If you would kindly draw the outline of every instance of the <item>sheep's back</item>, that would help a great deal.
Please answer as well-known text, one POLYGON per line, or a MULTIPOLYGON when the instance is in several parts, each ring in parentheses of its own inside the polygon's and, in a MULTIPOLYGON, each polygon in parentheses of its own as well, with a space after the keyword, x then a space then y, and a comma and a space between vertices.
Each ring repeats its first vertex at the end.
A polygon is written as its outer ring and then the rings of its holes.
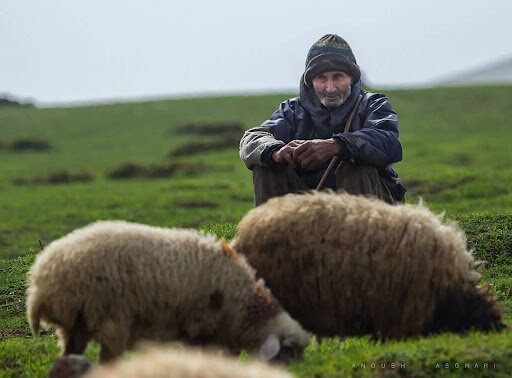
POLYGON ((232 246, 246 256, 286 310, 307 328, 324 335, 373 333, 384 329, 391 335, 398 333, 403 336, 417 334, 434 310, 434 295, 468 278, 472 256, 466 251, 464 236, 455 226, 442 224, 440 219, 421 206, 390 206, 380 201, 344 194, 315 193, 304 195, 288 195, 273 199, 249 212, 240 223, 232 246), (419 310, 425 316, 417 316, 419 310))
POLYGON ((104 314, 165 313, 169 315, 178 308, 185 312, 193 305, 199 306, 209 298, 204 293, 222 283, 213 272, 212 266, 218 267, 219 273, 244 275, 244 270, 227 263, 222 254, 221 241, 212 236, 189 230, 166 229, 118 221, 114 222, 98 222, 73 232, 47 246, 37 259, 30 271, 30 285, 33 291, 45 296, 46 320, 69 327, 77 311, 87 311, 88 325, 92 328, 104 321, 104 314))

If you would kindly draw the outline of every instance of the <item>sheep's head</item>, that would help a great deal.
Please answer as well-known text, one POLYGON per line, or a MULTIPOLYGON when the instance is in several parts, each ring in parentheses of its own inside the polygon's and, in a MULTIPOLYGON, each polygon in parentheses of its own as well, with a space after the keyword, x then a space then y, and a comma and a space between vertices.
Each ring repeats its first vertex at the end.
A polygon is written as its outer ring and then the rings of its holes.
POLYGON ((473 282, 469 282, 459 288, 450 290, 445 290, 441 293, 437 293, 436 297, 438 298, 436 307, 432 321, 425 325, 423 332, 425 334, 447 331, 458 332, 469 330, 472 328, 483 331, 501 330, 507 327, 502 321, 502 311, 497 302, 497 298, 491 293, 488 286, 475 286, 473 282))
POLYGON ((265 326, 263 334, 267 335, 262 344, 257 349, 256 355, 262 360, 267 361, 274 359, 281 362, 287 362, 291 360, 302 358, 303 352, 308 344, 308 338, 306 333, 299 324, 286 313, 283 310, 279 315, 269 320, 265 326))
POLYGON ((78 378, 84 375, 93 368, 93 364, 89 361, 83 356, 74 354, 70 354, 62 357, 55 363, 50 371, 47 375, 47 377, 52 378, 66 377, 73 378, 78 378))

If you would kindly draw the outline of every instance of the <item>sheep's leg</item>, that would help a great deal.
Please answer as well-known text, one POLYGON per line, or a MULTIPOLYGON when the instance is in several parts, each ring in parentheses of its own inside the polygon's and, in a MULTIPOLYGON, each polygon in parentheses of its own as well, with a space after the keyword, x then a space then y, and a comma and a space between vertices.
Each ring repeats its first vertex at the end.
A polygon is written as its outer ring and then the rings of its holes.
POLYGON ((130 331, 130 330, 123 321, 110 319, 105 321, 101 330, 95 337, 101 346, 100 357, 100 363, 104 363, 112 360, 121 355, 126 348, 130 331))
POLYGON ((100 342, 101 349, 99 359, 101 364, 111 361, 118 357, 122 355, 123 352, 126 348, 126 339, 123 337, 116 339, 112 339, 107 342, 100 342))
POLYGON ((72 354, 82 354, 84 353, 91 335, 87 328, 83 315, 79 314, 71 330, 61 329, 61 336, 63 340, 63 355, 72 354))
POLYGON ((112 351, 107 345, 102 343, 100 353, 99 360, 101 364, 107 363, 107 362, 111 361, 116 358, 119 354, 112 351))

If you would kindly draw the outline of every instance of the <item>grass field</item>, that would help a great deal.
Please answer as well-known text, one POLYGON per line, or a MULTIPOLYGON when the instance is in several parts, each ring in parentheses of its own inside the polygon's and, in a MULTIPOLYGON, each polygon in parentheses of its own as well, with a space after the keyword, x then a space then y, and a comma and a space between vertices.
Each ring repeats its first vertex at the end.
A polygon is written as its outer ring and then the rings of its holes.
MULTIPOLYGON (((239 159, 236 142, 222 149, 218 139, 235 140, 232 134, 198 136, 180 132, 179 127, 187 123, 241 123, 246 129, 262 122, 275 110, 280 102, 294 94, 200 98, 55 109, 19 108, 0 108, 0 287, 0 377, 43 376, 58 357, 56 338, 51 329, 44 332, 40 340, 32 341, 25 317, 25 275, 40 247, 76 228, 99 219, 121 219, 161 226, 202 228, 229 239, 234 235, 238 221, 252 206, 252 176, 239 159), (146 167, 175 167, 169 176, 112 179, 107 174, 126 163, 146 167), (192 142, 215 148, 187 155, 173 156, 173 152, 192 142), (21 140, 46 141, 50 149, 14 149, 13 145, 21 140), (69 178, 85 171, 89 180, 75 181, 69 178)), ((488 260, 483 276, 501 302, 506 323, 512 326, 512 154, 509 146, 512 139, 512 86, 498 87, 456 88, 386 91, 400 118, 400 136, 404 149, 404 161, 395 166, 409 189, 407 201, 416 204, 421 197, 431 209, 457 221, 466 232, 469 246, 475 249, 476 258, 488 260)), ((512 335, 509 331, 499 334, 440 335, 398 342, 374 343, 366 337, 324 340, 319 344, 313 336, 303 361, 290 365, 289 369, 300 377, 385 375, 418 376, 449 374, 459 376, 506 376, 512 373, 512 335)), ((88 351, 90 359, 97 359, 98 347, 92 344, 88 351)))

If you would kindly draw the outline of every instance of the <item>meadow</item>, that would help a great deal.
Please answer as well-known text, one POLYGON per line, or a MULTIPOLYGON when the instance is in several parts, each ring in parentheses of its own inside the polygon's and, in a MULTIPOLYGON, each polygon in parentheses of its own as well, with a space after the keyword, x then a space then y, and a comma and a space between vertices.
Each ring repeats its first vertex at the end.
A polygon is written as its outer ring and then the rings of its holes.
MULTIPOLYGON (((32 340, 25 315, 26 273, 41 247, 77 228, 100 219, 118 219, 168 227, 187 227, 203 229, 230 240, 235 235, 237 222, 252 206, 252 174, 239 159, 237 144, 243 130, 260 124, 276 109, 281 101, 295 94, 191 98, 63 108, 0 107, 0 312, 0 377, 43 376, 59 355, 54 329, 45 330, 38 341, 32 340)), ((444 88, 385 91, 400 119, 400 137, 404 150, 404 162, 394 165, 408 188, 407 203, 416 203, 421 199, 433 211, 457 222, 466 231, 468 246, 474 250, 475 258, 487 260, 482 276, 499 299, 506 324, 512 325, 512 154, 509 147, 512 137, 512 86, 444 88)), ((445 334, 393 342, 375 343, 367 337, 335 338, 319 341, 312 335, 304 360, 289 365, 288 369, 301 377, 372 376, 430 376, 436 374, 460 376, 509 376, 512 372, 512 338, 509 330, 499 334, 471 332, 465 335, 445 334)), ((98 346, 93 343, 86 353, 97 362, 98 346)))

